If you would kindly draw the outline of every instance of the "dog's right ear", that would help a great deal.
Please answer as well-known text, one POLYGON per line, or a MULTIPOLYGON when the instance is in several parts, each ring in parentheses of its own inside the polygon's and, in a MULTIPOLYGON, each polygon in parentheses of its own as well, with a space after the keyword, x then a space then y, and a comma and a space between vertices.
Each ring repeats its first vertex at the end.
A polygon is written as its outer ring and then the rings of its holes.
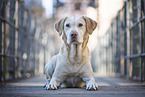
POLYGON ((66 16, 65 18, 63 18, 58 22, 55 24, 55 28, 59 34, 59 36, 61 36, 64 28, 64 23, 67 18, 66 16))

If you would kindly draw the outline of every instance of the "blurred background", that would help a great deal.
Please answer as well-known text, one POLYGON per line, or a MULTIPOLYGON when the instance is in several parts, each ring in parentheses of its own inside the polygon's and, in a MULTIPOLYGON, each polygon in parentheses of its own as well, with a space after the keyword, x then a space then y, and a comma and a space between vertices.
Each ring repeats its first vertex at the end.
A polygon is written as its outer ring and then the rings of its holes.
POLYGON ((44 66, 50 59, 53 55, 57 54, 61 46, 62 39, 58 34, 54 28, 54 24, 64 17, 68 16, 72 16, 85 15, 98 22, 98 26, 90 37, 88 45, 92 58, 92 62, 93 71, 102 75, 110 75, 121 76, 137 80, 144 81, 145 75, 145 38, 144 40, 145 34, 145 27, 144 23, 145 17, 145 0, 0 0, 0 81, 3 82, 12 79, 17 79, 27 77, 35 76, 44 74, 44 66))

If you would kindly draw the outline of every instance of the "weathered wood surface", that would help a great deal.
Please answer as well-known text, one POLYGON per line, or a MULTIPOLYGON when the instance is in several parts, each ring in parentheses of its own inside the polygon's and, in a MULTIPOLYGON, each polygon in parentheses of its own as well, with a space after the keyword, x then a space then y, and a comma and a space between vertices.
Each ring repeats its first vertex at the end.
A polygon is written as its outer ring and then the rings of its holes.
POLYGON ((41 97, 39 96, 46 97, 83 97, 81 96, 86 97, 144 97, 145 95, 145 81, 144 83, 127 80, 120 78, 108 77, 104 76, 100 77, 96 77, 96 82, 98 82, 99 86, 99 90, 97 91, 88 91, 84 88, 69 88, 54 90, 45 90, 43 87, 46 81, 44 76, 40 77, 37 77, 26 79, 21 80, 12 82, 5 83, 1 83, 0 86, 0 97, 41 97))

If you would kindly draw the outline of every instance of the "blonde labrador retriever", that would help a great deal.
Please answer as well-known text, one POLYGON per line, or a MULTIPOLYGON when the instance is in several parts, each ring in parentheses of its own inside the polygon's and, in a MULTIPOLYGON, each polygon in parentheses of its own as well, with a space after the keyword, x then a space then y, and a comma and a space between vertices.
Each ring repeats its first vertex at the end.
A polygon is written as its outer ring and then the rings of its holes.
POLYGON ((46 89, 51 90, 51 89, 54 90, 58 88, 59 86, 62 87, 84 87, 86 84, 86 89, 89 90, 98 90, 98 86, 96 82, 95 84, 95 81, 92 68, 91 65, 91 57, 87 45, 89 37, 97 26, 97 23, 93 20, 85 16, 76 16, 72 17, 66 17, 62 19, 57 23, 55 24, 55 28, 58 32, 61 37, 62 34, 63 43, 61 48, 58 54, 52 57, 52 58, 45 66, 45 71, 47 80, 48 80, 44 86, 46 89))

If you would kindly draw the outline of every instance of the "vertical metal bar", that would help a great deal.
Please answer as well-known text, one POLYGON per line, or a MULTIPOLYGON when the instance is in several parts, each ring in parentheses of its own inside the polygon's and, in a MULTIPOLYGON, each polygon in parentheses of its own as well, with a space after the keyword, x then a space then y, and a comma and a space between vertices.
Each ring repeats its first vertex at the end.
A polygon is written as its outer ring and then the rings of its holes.
POLYGON ((104 42, 105 38, 105 34, 103 37, 103 67, 101 68, 105 68, 105 40, 104 42))
POLYGON ((116 43, 116 52, 115 50, 116 55, 115 56, 116 60, 114 61, 116 61, 115 68, 116 69, 115 72, 118 73, 118 70, 117 70, 119 62, 118 51, 118 20, 119 14, 118 12, 116 19, 116 36, 115 34, 116 40, 115 39, 116 43))
POLYGON ((113 27, 113 50, 114 48, 113 53, 113 73, 115 74, 116 73, 115 70, 115 64, 116 64, 115 60, 115 56, 116 52, 115 53, 116 49, 116 42, 115 38, 116 32, 116 18, 114 18, 113 27))
MULTIPOLYGON (((104 43, 104 70, 106 71, 106 35, 104 35, 104 41, 103 39, 104 43)), ((105 72, 104 72, 105 75, 107 73, 105 72)))
POLYGON ((112 68, 111 72, 113 73, 114 61, 114 57, 113 59, 114 55, 114 46, 113 48, 114 44, 114 36, 113 38, 114 30, 114 19, 113 19, 112 23, 111 27, 112 25, 111 30, 111 52, 112 56, 111 59, 112 57, 111 64, 111 70, 112 68))
MULTIPOLYGON (((137 54, 138 52, 137 47, 139 39, 139 34, 138 36, 139 32, 138 34, 139 28, 136 26, 137 27, 133 28, 132 32, 133 30, 132 34, 133 32, 132 36, 133 42, 132 41, 133 54, 137 54), (138 38, 135 38, 136 37, 138 38)), ((137 4, 138 4, 137 0, 133 0, 132 4, 134 5, 132 5, 133 11, 133 16, 132 20, 133 18, 133 23, 137 22, 138 18, 138 11, 137 6, 138 8, 137 4)), ((137 70, 139 70, 138 65, 140 65, 136 62, 138 62, 137 59, 136 57, 136 59, 132 59, 133 69, 132 73, 133 71, 133 76, 131 77, 138 77, 138 73, 141 73, 137 70)))
MULTIPOLYGON (((143 36, 142 27, 142 23, 140 21, 139 25, 140 37, 140 54, 143 53, 143 44, 142 46, 143 42, 143 36)), ((143 64, 142 57, 140 57, 140 80, 143 81, 144 79, 144 73, 143 64)), ((141 0, 139 0, 139 19, 143 18, 142 17, 142 4, 141 0)))
POLYGON ((33 72, 35 75, 36 63, 36 44, 34 40, 33 42, 33 68, 34 66, 33 70, 34 68, 33 72))
MULTIPOLYGON (((102 53, 100 51, 100 69, 102 64, 103 64, 102 59, 103 61, 102 53)), ((100 45, 102 51, 102 36, 100 39, 100 45)))
POLYGON ((106 49, 106 74, 108 73, 108 68, 107 67, 108 67, 107 63, 108 59, 107 55, 108 57, 108 54, 107 49, 108 51, 107 46, 108 45, 107 42, 108 44, 107 37, 107 32, 106 35, 105 40, 106 38, 105 42, 106 40, 106 47, 105 45, 106 49))
MULTIPOLYGON (((35 59, 36 53, 35 41, 34 40, 32 45, 33 51, 32 50, 33 57, 33 69, 35 70, 32 70, 35 75, 36 62, 36 57, 35 59)), ((37 24, 36 23, 36 17, 34 20, 35 23, 33 33, 30 35, 34 38, 35 38, 36 28, 37 24)))
MULTIPOLYGON (((22 69, 24 69, 23 64, 23 58, 22 60, 23 53, 24 52, 23 49, 24 42, 23 44, 24 40, 24 35, 20 32, 19 31, 18 38, 18 49, 19 55, 21 58, 19 60, 19 67, 18 65, 20 73, 23 77, 24 70, 22 69)), ((22 30, 24 30, 24 24, 23 26, 24 22, 23 24, 24 20, 24 9, 21 5, 19 1, 18 6, 19 10, 18 11, 18 16, 19 14, 18 19, 18 27, 22 30)))
POLYGON ((116 60, 116 53, 117 55, 116 50, 117 49, 116 47, 117 45, 116 44, 117 40, 116 42, 116 37, 117 31, 116 33, 117 29, 116 31, 116 24, 117 26, 116 21, 117 21, 115 16, 114 21, 114 73, 118 73, 116 71, 116 63, 117 65, 115 58, 116 60))
MULTIPOLYGON (((145 20, 142 24, 143 37, 143 41, 142 39, 143 43, 143 52, 145 52, 145 20)), ((142 8, 143 14, 145 17, 145 0, 142 0, 142 8)), ((143 79, 145 82, 145 73, 144 75, 145 71, 145 57, 143 57, 143 68, 144 74, 143 72, 144 79, 143 79)))
MULTIPOLYGON (((123 30, 125 31, 124 34, 124 56, 128 55, 127 54, 127 34, 126 30, 127 26, 126 21, 127 23, 126 15, 127 17, 126 13, 127 14, 126 10, 127 11, 126 7, 127 9, 126 5, 126 1, 124 4, 124 9, 123 7, 124 13, 124 23, 123 30)), ((126 70, 127 72, 127 61, 128 60, 124 59, 124 73, 125 77, 127 73, 126 70)))
MULTIPOLYGON (((15 4, 16 2, 15 7, 16 5, 15 15, 15 19, 16 23, 15 21, 15 27, 18 28, 18 7, 17 9, 18 5, 18 1, 16 0, 15 4)), ((15 38, 15 45, 16 43, 15 50, 15 55, 18 56, 18 31, 16 29, 15 34, 16 32, 15 36, 16 40, 15 38)), ((14 77, 18 78, 19 76, 18 65, 19 65, 18 61, 19 63, 19 58, 17 56, 15 59, 15 64, 16 76, 14 77)))
POLYGON ((110 27, 107 32, 108 39, 107 40, 108 43, 106 49, 107 47, 107 56, 108 54, 107 59, 107 70, 109 75, 110 71, 110 67, 109 69, 110 66, 109 63, 110 65, 109 61, 110 63, 110 39, 108 38, 110 38, 109 34, 110 36, 109 31, 110 27))
POLYGON ((120 60, 121 54, 121 50, 120 49, 121 45, 120 40, 120 34, 121 28, 120 30, 121 25, 120 16, 120 12, 119 10, 118 17, 117 30, 117 35, 118 43, 117 41, 118 49, 117 47, 118 51, 117 49, 118 55, 118 60, 119 58, 118 62, 117 71, 118 73, 122 73, 119 71, 121 71, 120 64, 121 58, 120 60))
POLYGON ((112 24, 111 27, 109 30, 109 74, 111 74, 111 63, 112 59, 111 50, 112 45, 111 42, 112 42, 111 38, 111 34, 112 24))
MULTIPOLYGON (((9 32, 10 30, 9 34, 10 46, 9 44, 10 50, 9 54, 11 55, 15 55, 15 29, 14 28, 10 26, 9 32)), ((15 78, 15 58, 9 58, 9 69, 10 77, 15 78)), ((10 0, 10 22, 15 25, 14 15, 15 11, 15 1, 10 0)))
MULTIPOLYGON (((127 20, 127 56, 130 56, 130 50, 131 52, 130 45, 130 32, 129 28, 130 26, 129 21, 130 23, 130 18, 129 14, 130 14, 129 10, 130 6, 130 1, 127 1, 127 6, 126 4, 127 7, 126 8, 127 12, 126 10, 127 17, 126 22, 127 20)), ((129 78, 130 62, 130 59, 127 59, 126 73, 127 78, 129 78)))
MULTIPOLYGON (((26 69, 28 72, 31 71, 30 62, 29 64, 30 60, 30 47, 31 41, 28 37, 27 39, 27 50, 26 48, 27 56, 26 65, 26 69)), ((31 18, 29 12, 27 15, 27 35, 30 36, 30 32, 31 24, 31 18)))
MULTIPOLYGON (((2 47, 3 49, 2 44, 2 20, 0 18, 0 53, 2 53, 2 47)), ((2 56, 0 54, 0 82, 4 81, 3 80, 3 79, 2 76, 3 78, 2 73, 3 75, 2 68, 3 68, 2 61, 2 56)), ((0 0, 0 7, 1 5, 0 10, 0 16, 2 16, 3 6, 3 2, 4 1, 0 0)))
POLYGON ((110 53, 111 55, 110 50, 110 27, 107 33, 108 33, 108 74, 110 74, 110 59, 111 61, 110 57, 110 53))
POLYGON ((107 34, 106 43, 107 43, 106 46, 106 70, 108 72, 106 72, 108 75, 109 71, 108 65, 110 64, 108 64, 109 60, 109 51, 108 53, 109 49, 108 47, 109 45, 109 39, 107 38, 109 38, 108 34, 109 34, 107 30, 106 36, 107 34))
POLYGON ((36 48, 36 63, 37 61, 36 68, 36 72, 37 70, 36 75, 39 71, 39 66, 40 60, 39 56, 40 52, 40 46, 41 48, 40 44, 37 43, 36 46, 37 50, 36 48))
POLYGON ((111 75, 113 72, 113 49, 114 51, 113 46, 113 23, 112 21, 110 34, 111 44, 111 50, 110 48, 111 52, 111 63, 110 63, 111 75))
MULTIPOLYGON (((44 52, 44 66, 45 68, 46 60, 46 48, 47 47, 43 46, 44 52)), ((42 72, 45 73, 45 72, 46 71, 42 72)))
MULTIPOLYGON (((5 53, 6 43, 6 24, 7 23, 3 22, 4 27, 3 28, 3 54, 5 55, 6 51, 5 53)), ((6 58, 4 55, 3 60, 3 81, 7 80, 6 79, 5 74, 6 68, 5 64, 6 62, 6 58)), ((6 19, 6 1, 4 0, 3 3, 3 18, 6 19)))
MULTIPOLYGON (((142 44, 143 48, 143 52, 145 52, 145 21, 142 22, 142 28, 143 34, 142 38, 143 36, 143 46, 142 44)), ((143 14, 141 15, 145 16, 145 0, 142 0, 142 12, 143 14)), ((143 57, 143 64, 142 62, 143 66, 144 67, 142 67, 144 72, 143 74, 144 78, 143 76, 144 79, 143 79, 145 82, 145 73, 144 75, 145 71, 145 57, 143 57)))

